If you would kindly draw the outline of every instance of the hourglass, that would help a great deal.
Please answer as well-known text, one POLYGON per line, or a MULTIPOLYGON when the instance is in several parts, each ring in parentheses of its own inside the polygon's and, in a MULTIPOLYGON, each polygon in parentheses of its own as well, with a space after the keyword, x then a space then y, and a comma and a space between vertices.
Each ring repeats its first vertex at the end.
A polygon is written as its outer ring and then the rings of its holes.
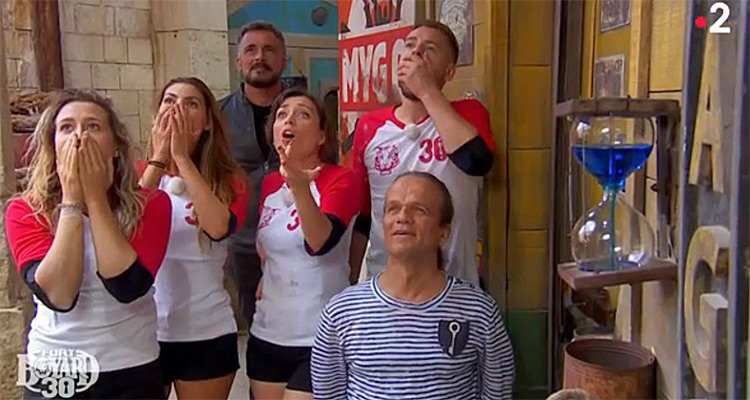
POLYGON ((623 191, 626 180, 630 175, 644 166, 654 146, 654 130, 650 119, 619 118, 611 116, 577 116, 570 131, 570 141, 575 159, 588 173, 594 177, 603 190, 603 197, 599 204, 585 212, 574 225, 571 234, 571 250, 577 265, 582 271, 599 272, 614 271, 643 266, 654 256, 655 233, 646 217, 627 202, 623 191), (642 133, 627 135, 627 121, 643 121, 642 133))

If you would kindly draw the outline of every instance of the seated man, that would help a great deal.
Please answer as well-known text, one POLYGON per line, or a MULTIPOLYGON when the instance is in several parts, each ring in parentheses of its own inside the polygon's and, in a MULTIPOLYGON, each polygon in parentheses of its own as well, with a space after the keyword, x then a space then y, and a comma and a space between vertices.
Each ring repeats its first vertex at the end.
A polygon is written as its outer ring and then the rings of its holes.
POLYGON ((383 229, 388 258, 385 270, 366 282, 349 288, 333 298, 322 313, 312 354, 312 374, 314 397, 319 400, 336 399, 416 398, 436 400, 475 399, 510 399, 514 375, 514 362, 512 348, 495 301, 477 287, 445 273, 441 245, 450 238, 453 207, 450 194, 445 185, 431 174, 423 172, 409 172, 398 177, 386 192, 384 208, 383 229))

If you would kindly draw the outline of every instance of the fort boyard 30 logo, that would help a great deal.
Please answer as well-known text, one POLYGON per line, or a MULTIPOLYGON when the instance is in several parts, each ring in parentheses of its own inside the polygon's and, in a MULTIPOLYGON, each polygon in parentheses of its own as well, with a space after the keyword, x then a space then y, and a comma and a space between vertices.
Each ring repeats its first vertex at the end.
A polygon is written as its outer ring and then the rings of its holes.
POLYGON ((18 378, 17 385, 22 386, 32 392, 41 394, 44 398, 71 398, 77 393, 84 392, 96 383, 99 377, 100 367, 95 357, 81 350, 69 349, 61 349, 57 350, 48 350, 37 352, 33 354, 18 354, 18 378))

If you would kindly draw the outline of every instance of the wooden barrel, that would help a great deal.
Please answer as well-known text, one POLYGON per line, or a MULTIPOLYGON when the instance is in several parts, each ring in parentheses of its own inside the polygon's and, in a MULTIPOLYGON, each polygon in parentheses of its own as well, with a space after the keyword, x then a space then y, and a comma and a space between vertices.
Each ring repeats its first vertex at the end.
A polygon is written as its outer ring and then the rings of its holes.
POLYGON ((600 399, 655 399, 655 357, 651 352, 636 344, 622 341, 603 339, 585 339, 575 341, 567 345, 565 349, 563 386, 565 389, 580 388, 600 399))

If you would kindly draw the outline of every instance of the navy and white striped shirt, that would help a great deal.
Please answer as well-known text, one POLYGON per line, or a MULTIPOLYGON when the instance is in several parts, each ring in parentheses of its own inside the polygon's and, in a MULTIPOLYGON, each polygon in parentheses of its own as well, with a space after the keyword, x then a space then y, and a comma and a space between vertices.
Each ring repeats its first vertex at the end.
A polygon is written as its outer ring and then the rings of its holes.
POLYGON ((447 400, 490 400, 511 399, 514 370, 513 352, 496 303, 489 295, 472 285, 449 276, 445 289, 433 299, 421 304, 407 303, 392 298, 379 287, 376 276, 367 282, 348 288, 333 298, 322 313, 312 353, 311 369, 315 400, 365 399, 370 400, 414 399, 447 400))

